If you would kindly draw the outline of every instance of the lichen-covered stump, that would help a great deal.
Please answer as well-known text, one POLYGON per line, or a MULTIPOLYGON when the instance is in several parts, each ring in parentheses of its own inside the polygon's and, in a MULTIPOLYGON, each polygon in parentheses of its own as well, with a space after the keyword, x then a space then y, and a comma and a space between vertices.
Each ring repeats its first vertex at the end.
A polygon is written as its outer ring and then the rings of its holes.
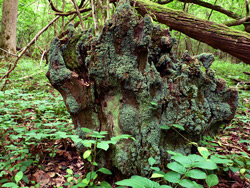
POLYGON ((182 125, 185 129, 181 134, 189 140, 195 142, 199 141, 202 135, 216 133, 221 124, 228 123, 234 116, 237 107, 238 95, 236 90, 227 88, 225 81, 216 78, 214 71, 209 68, 213 59, 212 54, 203 54, 192 57, 185 52, 181 60, 175 58, 171 51, 174 40, 167 29, 163 30, 158 26, 153 25, 151 17, 147 16, 141 19, 137 17, 127 0, 122 0, 119 4, 112 19, 106 22, 101 34, 94 38, 90 31, 71 34, 64 40, 54 39, 50 48, 50 65, 47 75, 51 83, 62 95, 77 131, 81 135, 81 127, 86 127, 96 131, 109 131, 109 137, 125 134, 131 134, 136 140, 122 140, 109 151, 112 166, 116 167, 125 175, 138 174, 146 175, 149 171, 148 158, 152 157, 156 159, 158 167, 165 168, 168 157, 167 149, 189 154, 191 149, 186 140, 182 137, 172 128, 165 130, 160 128, 163 124, 171 127, 175 124, 182 125), (202 65, 204 70, 201 70, 202 65))

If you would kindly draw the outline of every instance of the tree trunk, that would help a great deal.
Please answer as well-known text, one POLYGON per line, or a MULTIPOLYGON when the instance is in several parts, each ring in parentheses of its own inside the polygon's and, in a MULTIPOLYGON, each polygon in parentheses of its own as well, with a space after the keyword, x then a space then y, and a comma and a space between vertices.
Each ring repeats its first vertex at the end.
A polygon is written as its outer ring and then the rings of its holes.
MULTIPOLYGON (((150 14, 157 22, 168 25, 172 29, 179 31, 199 41, 206 43, 214 48, 219 49, 232 55, 247 64, 250 64, 250 34, 232 29, 224 25, 201 19, 194 16, 181 11, 170 9, 165 6, 160 5, 156 3, 151 2, 147 0, 136 0, 136 4, 135 6, 139 13, 142 15, 150 14)), ((131 4, 133 4, 133 0, 131 0, 131 4)))
POLYGON ((93 37, 91 31, 87 31, 69 36, 65 40, 54 39, 51 44, 49 55, 50 66, 46 75, 52 84, 62 95, 67 108, 70 113, 77 132, 84 137, 81 128, 85 127, 98 131, 108 131, 110 137, 126 134, 132 135, 136 140, 122 140, 108 151, 111 156, 102 160, 109 168, 116 167, 125 175, 139 174, 146 175, 150 173, 150 167, 148 163, 148 158, 153 157, 156 161, 156 165, 163 170, 166 166, 169 158, 168 149, 186 154, 191 153, 189 142, 198 142, 203 135, 212 134, 217 132, 221 124, 229 122, 234 116, 237 106, 238 94, 236 90, 227 88, 224 80, 216 79, 214 71, 209 68, 213 60, 212 54, 203 54, 191 57, 185 52, 181 60, 177 60, 171 50, 174 40, 167 29, 163 30, 158 26, 154 26, 150 15, 139 20, 127 0, 121 0, 112 19, 106 23, 99 37, 93 37), (203 64, 207 71, 200 70, 203 64), (181 126, 185 129, 180 131, 177 126, 181 126))
MULTIPOLYGON (((17 20, 18 0, 4 0, 3 2, 2 17, 1 28, 0 43, 0 47, 5 50, 7 51, 15 54, 16 52, 16 38, 17 20)), ((6 52, 4 52, 1 50, 0 49, 0 54, 2 54, 6 55, 6 52)))

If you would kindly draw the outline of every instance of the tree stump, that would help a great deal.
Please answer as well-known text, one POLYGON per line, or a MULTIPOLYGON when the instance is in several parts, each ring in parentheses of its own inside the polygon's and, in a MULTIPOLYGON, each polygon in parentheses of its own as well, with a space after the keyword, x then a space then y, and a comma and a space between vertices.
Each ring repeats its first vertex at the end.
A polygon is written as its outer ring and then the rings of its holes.
POLYGON ((211 54, 203 54, 191 57, 186 51, 180 60, 176 59, 171 49, 175 41, 171 36, 168 29, 161 30, 160 26, 155 26, 150 16, 139 18, 127 0, 119 1, 115 15, 106 22, 102 31, 99 36, 94 37, 90 30, 79 32, 70 31, 68 36, 62 40, 54 39, 51 44, 49 54, 50 67, 46 75, 53 87, 60 91, 78 133, 84 136, 81 131, 81 126, 98 131, 108 131, 110 137, 125 134, 131 134, 136 140, 122 140, 108 151, 110 153, 109 164, 119 169, 122 174, 130 175, 135 174, 147 175, 150 170, 147 158, 152 157, 156 160, 156 165, 164 169, 169 158, 167 150, 170 150, 187 154, 191 153, 191 147, 188 142, 198 142, 203 135, 215 134, 221 125, 230 122, 234 116, 238 102, 238 92, 234 89, 228 89, 224 80, 215 77, 215 72, 209 68, 214 59, 211 54), (176 129, 176 124, 183 126, 185 130, 176 129), (161 129, 163 125, 170 126, 169 130, 161 129))

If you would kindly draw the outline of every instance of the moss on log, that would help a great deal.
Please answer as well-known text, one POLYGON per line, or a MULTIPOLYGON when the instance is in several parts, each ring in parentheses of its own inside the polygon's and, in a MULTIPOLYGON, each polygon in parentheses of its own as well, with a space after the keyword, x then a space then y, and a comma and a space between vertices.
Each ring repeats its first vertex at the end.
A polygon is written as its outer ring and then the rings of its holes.
POLYGON ((51 83, 62 95, 78 134, 82 135, 80 127, 85 127, 99 131, 109 131, 109 137, 125 134, 131 134, 136 140, 122 140, 108 151, 110 156, 106 160, 106 164, 117 168, 125 175, 139 174, 146 175, 151 171, 147 159, 152 156, 156 161, 156 165, 164 169, 169 158, 167 150, 173 150, 187 154, 191 152, 191 147, 186 140, 198 142, 203 135, 212 134, 217 132, 221 124, 230 122, 234 116, 238 102, 238 94, 236 90, 227 88, 225 81, 216 78, 215 72, 209 67, 214 59, 211 54, 202 54, 191 58, 186 51, 180 60, 176 59, 171 50, 174 40, 167 29, 163 30, 153 24, 151 17, 147 15, 143 18, 138 18, 130 6, 129 1, 123 0, 119 4, 112 19, 106 22, 101 34, 95 38, 90 30, 69 36, 67 42, 54 39, 51 44, 49 55, 50 65, 47 76, 51 83), (182 125, 185 129, 176 131, 174 124, 182 125), (160 129, 164 125, 170 126, 168 130, 160 129), (205 70, 201 71, 204 64, 205 70))

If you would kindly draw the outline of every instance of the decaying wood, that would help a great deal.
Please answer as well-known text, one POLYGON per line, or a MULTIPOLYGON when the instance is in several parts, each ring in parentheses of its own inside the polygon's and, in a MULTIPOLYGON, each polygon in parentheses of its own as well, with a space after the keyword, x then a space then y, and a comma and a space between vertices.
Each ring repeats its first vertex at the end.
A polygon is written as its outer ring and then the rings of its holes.
MULTIPOLYGON (((107 21, 100 35, 94 37, 91 29, 79 32, 75 31, 66 38, 60 39, 56 38, 52 41, 49 52, 50 67, 46 75, 52 86, 60 92, 73 121, 77 133, 81 138, 90 139, 80 128, 86 127, 94 131, 108 131, 107 139, 126 134, 132 135, 135 139, 121 140, 114 145, 107 151, 98 156, 98 163, 110 169, 117 169, 124 175, 140 174, 145 176, 151 173, 148 158, 153 157, 156 161, 155 166, 164 170, 170 157, 167 151, 170 150, 187 154, 191 153, 192 148, 188 143, 198 142, 203 135, 216 134, 221 124, 229 123, 233 118, 237 108, 238 100, 238 92, 233 88, 227 88, 225 80, 216 78, 215 73, 210 67, 214 59, 213 54, 202 54, 191 57, 186 51, 180 59, 175 58, 172 50, 175 40, 170 34, 169 30, 153 24, 152 18, 148 15, 143 18, 138 17, 128 0, 120 0, 115 13, 109 21, 107 21), (183 130, 176 130, 176 125, 182 126, 183 130)), ((142 1, 137 0, 136 6, 143 10, 149 7, 142 6, 142 1)), ((163 14, 161 9, 156 12, 156 18, 160 18, 158 14, 163 14)), ((177 14, 176 20, 181 16, 177 14)))

